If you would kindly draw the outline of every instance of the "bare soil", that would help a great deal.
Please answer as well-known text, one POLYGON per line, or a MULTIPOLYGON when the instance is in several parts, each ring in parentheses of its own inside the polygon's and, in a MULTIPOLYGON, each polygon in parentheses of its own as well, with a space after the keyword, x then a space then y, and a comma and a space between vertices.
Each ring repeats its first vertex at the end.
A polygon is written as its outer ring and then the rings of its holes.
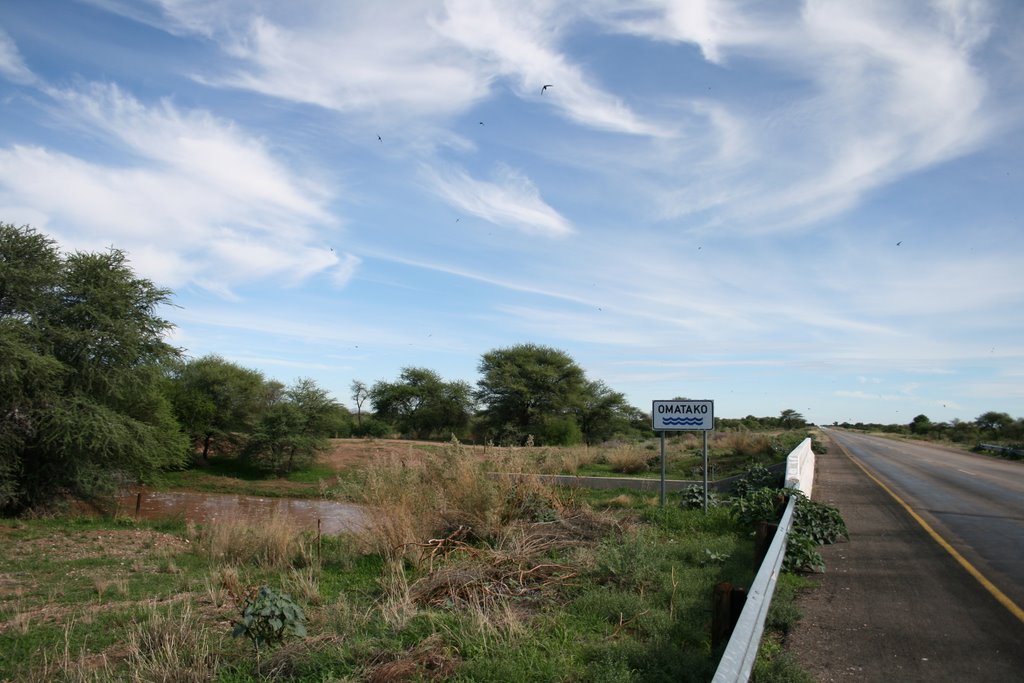
POLYGON ((422 446, 440 447, 444 445, 436 442, 393 439, 332 439, 330 450, 318 456, 318 461, 340 472, 381 459, 394 457, 419 458, 423 452, 422 446))

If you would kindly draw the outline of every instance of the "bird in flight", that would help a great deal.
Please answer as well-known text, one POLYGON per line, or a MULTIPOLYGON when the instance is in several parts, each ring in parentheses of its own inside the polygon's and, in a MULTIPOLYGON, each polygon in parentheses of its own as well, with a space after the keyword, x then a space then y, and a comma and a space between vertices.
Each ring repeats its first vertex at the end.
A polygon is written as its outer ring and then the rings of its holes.
POLYGON ((898 241, 900 242, 897 242, 896 246, 900 246, 902 243, 902 241, 898 241))
POLYGON ((380 135, 378 135, 378 140, 382 142, 382 139, 380 135))
POLYGON ((541 93, 543 94, 546 89, 554 86, 552 85, 554 84, 547 84, 542 86, 541 93))

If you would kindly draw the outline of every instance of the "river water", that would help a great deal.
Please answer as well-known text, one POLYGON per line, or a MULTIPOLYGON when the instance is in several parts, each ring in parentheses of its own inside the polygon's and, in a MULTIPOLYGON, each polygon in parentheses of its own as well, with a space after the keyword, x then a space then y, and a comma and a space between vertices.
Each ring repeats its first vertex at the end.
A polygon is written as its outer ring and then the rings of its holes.
POLYGON ((178 517, 199 524, 206 524, 225 519, 244 519, 256 524, 273 516, 284 517, 299 530, 317 531, 318 525, 322 533, 331 535, 356 531, 366 527, 369 521, 366 509, 356 505, 332 501, 193 492, 165 492, 144 491, 123 495, 119 501, 120 514, 132 515, 137 510, 137 518, 154 520, 178 517))

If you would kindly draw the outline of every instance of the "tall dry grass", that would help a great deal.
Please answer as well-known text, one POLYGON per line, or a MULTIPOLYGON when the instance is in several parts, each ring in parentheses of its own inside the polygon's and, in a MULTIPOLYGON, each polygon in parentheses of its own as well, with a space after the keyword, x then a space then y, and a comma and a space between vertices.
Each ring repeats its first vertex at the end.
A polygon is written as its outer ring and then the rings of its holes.
POLYGON ((771 450, 771 436, 761 432, 738 432, 719 433, 713 436, 714 447, 732 450, 735 454, 746 457, 754 457, 771 450))
POLYGON ((414 464, 400 459, 380 460, 366 470, 359 501, 375 510, 371 524, 358 536, 364 552, 379 552, 387 558, 401 558, 419 565, 436 553, 436 544, 430 544, 431 539, 446 538, 456 531, 467 540, 486 540, 496 538, 504 526, 516 520, 552 518, 561 506, 553 488, 542 483, 522 454, 509 451, 491 454, 502 462, 487 463, 454 441, 440 453, 427 455, 414 464), (518 472, 514 475, 495 474, 493 469, 503 472, 518 472))
POLYGON ((597 462, 601 456, 600 449, 586 446, 574 447, 540 448, 518 449, 512 452, 519 456, 517 460, 520 464, 520 469, 515 471, 526 471, 549 475, 564 474, 576 475, 581 467, 597 462))
POLYGON ((274 514, 258 525, 242 519, 224 519, 209 523, 195 531, 194 551, 215 564, 234 565, 254 564, 268 568, 285 569, 296 566, 305 566, 311 563, 314 556, 313 545, 309 538, 284 516, 274 514))
POLYGON ((146 683, 151 681, 196 682, 212 680, 218 668, 219 659, 211 646, 209 630, 199 617, 193 613, 190 604, 186 603, 178 613, 163 613, 154 608, 150 608, 145 621, 136 624, 129 630, 127 643, 128 651, 127 659, 132 683, 146 683))
POLYGON ((653 452, 633 447, 619 447, 611 450, 605 455, 606 461, 612 471, 627 474, 634 474, 645 472, 649 469, 649 461, 652 457, 653 452))

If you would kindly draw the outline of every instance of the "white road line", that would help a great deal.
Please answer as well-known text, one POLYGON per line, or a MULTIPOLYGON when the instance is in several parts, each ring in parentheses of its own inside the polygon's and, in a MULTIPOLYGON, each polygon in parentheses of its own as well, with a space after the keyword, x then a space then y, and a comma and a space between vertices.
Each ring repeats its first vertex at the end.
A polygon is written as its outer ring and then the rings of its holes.
POLYGON ((957 468, 957 471, 967 474, 971 476, 977 476, 975 473, 965 470, 957 468))

